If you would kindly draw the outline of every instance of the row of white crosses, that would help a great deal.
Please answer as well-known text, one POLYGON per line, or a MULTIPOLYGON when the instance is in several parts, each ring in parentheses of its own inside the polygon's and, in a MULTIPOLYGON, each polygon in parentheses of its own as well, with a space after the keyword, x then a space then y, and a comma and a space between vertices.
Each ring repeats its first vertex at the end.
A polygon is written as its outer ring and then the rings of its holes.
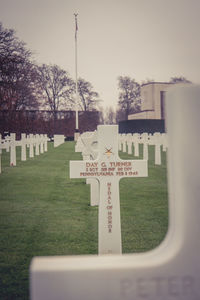
MULTIPOLYGON (((200 149, 200 140, 199 136, 200 120, 199 116, 200 108, 200 86, 191 86, 185 87, 175 87, 166 94, 166 117, 168 140, 169 144, 168 151, 169 219, 169 226, 167 235, 163 242, 155 249, 146 253, 130 254, 119 255, 42 257, 34 258, 31 265, 31 300, 55 299, 98 300, 106 299, 113 300, 130 300, 135 299, 140 300, 144 299, 153 300, 196 300, 200 299, 200 241, 199 237, 200 223, 200 200, 199 196, 200 186, 200 161, 199 157, 200 149)), ((106 155, 98 159, 98 163, 105 160, 106 155)))
POLYGON ((119 137, 119 150, 123 152, 127 152, 128 149, 128 154, 134 154, 135 157, 139 157, 139 144, 143 144, 143 159, 149 160, 148 159, 148 145, 154 145, 155 147, 155 164, 157 165, 161 165, 161 149, 166 152, 167 146, 167 135, 164 133, 155 132, 152 136, 152 134, 144 133, 140 134, 136 133, 132 134, 120 134, 119 137), (134 153, 133 152, 134 149, 134 153))
POLYGON ((37 134, 35 135, 31 134, 27 135, 23 133, 21 135, 21 140, 16 140, 16 134, 11 132, 10 136, 6 136, 5 139, 2 139, 0 134, 0 174, 1 172, 1 154, 3 149, 6 149, 7 152, 10 152, 10 166, 16 166, 17 162, 16 157, 16 147, 19 146, 21 147, 21 160, 23 161, 27 161, 26 148, 27 146, 29 149, 29 157, 32 158, 36 155, 42 154, 48 150, 47 146, 48 138, 46 134, 37 134))

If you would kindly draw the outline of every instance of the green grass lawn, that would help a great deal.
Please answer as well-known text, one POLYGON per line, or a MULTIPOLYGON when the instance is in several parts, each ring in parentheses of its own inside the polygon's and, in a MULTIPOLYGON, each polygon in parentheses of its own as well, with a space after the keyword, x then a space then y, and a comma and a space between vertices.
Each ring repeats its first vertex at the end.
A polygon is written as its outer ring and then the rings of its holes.
MULTIPOLYGON (((17 167, 9 167, 9 153, 3 152, 2 159, 2 172, 0 179, 0 299, 28 299, 29 266, 33 256, 61 255, 97 254, 98 248, 98 208, 89 206, 90 201, 89 197, 90 193, 89 188, 84 179, 69 179, 69 160, 81 160, 81 154, 74 152, 74 142, 68 142, 54 149, 52 143, 48 143, 48 152, 33 158, 28 158, 26 162, 20 162, 20 152, 17 147, 17 167)), ((166 233, 168 225, 168 210, 166 168, 166 154, 162 152, 162 166, 155 166, 153 157, 154 153, 154 147, 149 146, 149 178, 122 179, 120 183, 120 192, 123 253, 142 252, 155 248, 163 239, 166 233)), ((124 159, 133 159, 133 156, 125 153, 120 153, 120 157, 124 159)), ((142 150, 140 146, 140 154, 142 150)))

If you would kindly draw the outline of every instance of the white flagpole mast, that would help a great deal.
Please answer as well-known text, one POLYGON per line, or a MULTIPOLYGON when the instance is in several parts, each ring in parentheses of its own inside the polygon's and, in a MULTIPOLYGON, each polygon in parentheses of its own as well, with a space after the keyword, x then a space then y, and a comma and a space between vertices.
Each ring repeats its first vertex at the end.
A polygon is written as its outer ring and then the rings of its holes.
POLYGON ((75 20, 75 72, 76 88, 76 126, 75 128, 77 133, 79 130, 78 113, 78 79, 77 62, 77 35, 78 27, 77 18, 78 14, 77 13, 75 14, 74 12, 75 20))

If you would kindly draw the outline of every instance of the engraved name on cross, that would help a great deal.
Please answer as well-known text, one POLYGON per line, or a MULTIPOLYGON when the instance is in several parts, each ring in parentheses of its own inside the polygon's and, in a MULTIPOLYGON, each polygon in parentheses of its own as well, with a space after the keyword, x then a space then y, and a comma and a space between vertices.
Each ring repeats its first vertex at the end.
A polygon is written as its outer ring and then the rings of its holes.
POLYGON ((98 242, 99 254, 107 254, 111 253, 122 254, 121 232, 120 211, 119 186, 119 180, 124 177, 144 177, 148 176, 147 167, 147 160, 121 160, 118 156, 118 125, 98 125, 98 148, 99 152, 97 160, 91 161, 70 161, 70 178, 95 178, 99 180, 100 188, 99 213, 98 222, 98 242))

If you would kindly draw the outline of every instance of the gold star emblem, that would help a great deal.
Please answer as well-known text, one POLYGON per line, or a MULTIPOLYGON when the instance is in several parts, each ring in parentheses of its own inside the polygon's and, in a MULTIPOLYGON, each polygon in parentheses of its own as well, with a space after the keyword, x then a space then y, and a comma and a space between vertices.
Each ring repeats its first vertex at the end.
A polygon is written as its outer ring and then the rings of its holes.
POLYGON ((111 152, 112 148, 108 149, 106 147, 106 152, 105 153, 108 157, 108 159, 111 155, 112 154, 113 154, 112 150, 111 152))

